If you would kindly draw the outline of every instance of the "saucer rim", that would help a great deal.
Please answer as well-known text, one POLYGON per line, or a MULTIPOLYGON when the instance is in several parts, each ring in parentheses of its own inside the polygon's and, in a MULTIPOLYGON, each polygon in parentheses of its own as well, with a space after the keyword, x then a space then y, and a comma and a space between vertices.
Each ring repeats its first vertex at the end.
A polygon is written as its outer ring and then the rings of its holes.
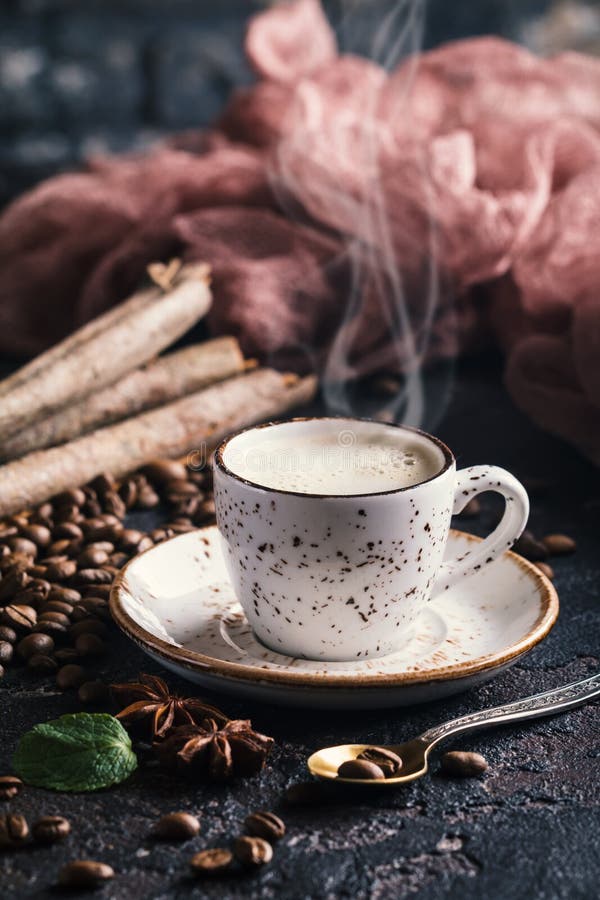
MULTIPOLYGON (((331 675, 297 671, 290 666, 283 672, 249 664, 226 661, 192 650, 185 650, 155 636, 129 615, 122 602, 121 591, 128 591, 125 582, 129 568, 147 554, 166 544, 218 529, 215 524, 178 535, 147 549, 130 560, 117 575, 111 588, 109 603, 111 615, 120 629, 142 649, 150 650, 153 654, 192 671, 201 671, 234 680, 268 683, 288 687, 320 687, 329 689, 339 687, 399 687, 465 678, 489 671, 509 663, 532 649, 545 638, 555 624, 559 611, 559 601, 557 592, 550 580, 532 563, 510 550, 504 551, 503 556, 507 556, 535 582, 540 612, 533 626, 518 640, 501 650, 466 661, 433 669, 427 672, 406 672, 371 674, 362 673, 331 675)), ((483 538, 458 529, 451 529, 450 534, 478 544, 483 538)))

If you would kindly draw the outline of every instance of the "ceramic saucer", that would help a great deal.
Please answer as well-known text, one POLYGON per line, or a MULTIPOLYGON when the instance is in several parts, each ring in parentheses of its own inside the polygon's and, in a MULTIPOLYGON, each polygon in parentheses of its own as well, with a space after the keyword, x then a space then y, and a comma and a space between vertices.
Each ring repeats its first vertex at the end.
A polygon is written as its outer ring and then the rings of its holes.
MULTIPOLYGON (((119 627, 151 657, 183 677, 205 687, 272 703, 327 708, 393 707, 429 701, 460 692, 493 677, 519 659, 548 634, 558 615, 558 598, 552 585, 533 565, 510 551, 475 575, 430 603, 421 615, 412 642, 402 650, 380 658, 349 662, 325 662, 286 657, 270 650, 256 640, 235 597, 226 572, 218 531, 214 526, 175 537, 135 557, 116 578, 111 595, 111 611, 119 627)), ((453 530, 448 541, 447 556, 454 557, 479 538, 453 530)))

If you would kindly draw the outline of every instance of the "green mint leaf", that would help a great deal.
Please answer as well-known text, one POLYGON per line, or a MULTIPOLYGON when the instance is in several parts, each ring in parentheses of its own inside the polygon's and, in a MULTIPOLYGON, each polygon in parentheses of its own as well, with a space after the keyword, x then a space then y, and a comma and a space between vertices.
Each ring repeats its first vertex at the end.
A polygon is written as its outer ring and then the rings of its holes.
POLYGON ((23 781, 34 786, 63 791, 93 791, 119 783, 127 778, 137 767, 137 759, 126 731, 117 719, 107 714, 78 713, 66 715, 54 720, 36 726, 22 737, 13 760, 14 770, 23 781))

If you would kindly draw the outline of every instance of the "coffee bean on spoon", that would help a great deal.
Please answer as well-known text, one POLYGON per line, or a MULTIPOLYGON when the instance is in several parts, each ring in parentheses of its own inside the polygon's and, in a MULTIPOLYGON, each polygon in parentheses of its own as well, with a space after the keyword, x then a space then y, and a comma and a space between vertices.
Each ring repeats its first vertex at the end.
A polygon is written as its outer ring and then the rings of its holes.
POLYGON ((481 774, 487 770, 488 764, 485 758, 480 753, 461 751, 450 751, 443 754, 440 761, 441 770, 443 774, 453 777, 475 777, 481 774))
POLYGON ((576 547, 576 542, 570 536, 563 534, 551 534, 542 538, 542 542, 548 553, 552 556, 566 555, 575 551, 576 547))
POLYGON ((363 760, 373 763, 381 769, 386 778, 392 777, 398 773, 402 767, 403 763, 401 758, 391 750, 375 746, 367 748, 360 753, 356 759, 363 760))
POLYGON ((385 778, 384 773, 380 767, 374 763, 366 760, 354 759, 343 762, 338 768, 337 773, 338 777, 359 780, 380 780, 385 778))

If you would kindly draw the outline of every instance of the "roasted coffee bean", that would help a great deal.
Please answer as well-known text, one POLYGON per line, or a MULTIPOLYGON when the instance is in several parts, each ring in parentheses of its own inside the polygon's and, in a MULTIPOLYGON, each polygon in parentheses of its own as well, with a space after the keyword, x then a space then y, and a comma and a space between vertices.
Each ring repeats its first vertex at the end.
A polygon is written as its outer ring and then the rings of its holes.
POLYGON ((20 553, 35 559, 38 554, 38 545, 31 540, 24 537, 13 537, 8 540, 8 545, 14 553, 20 553))
POLYGON ((29 605, 15 604, 4 607, 0 614, 0 622, 19 632, 30 631, 35 625, 37 621, 37 613, 35 609, 29 605))
POLYGON ((67 633, 67 628, 59 622, 49 621, 44 621, 39 623, 31 630, 35 633, 45 634, 55 638, 59 638, 67 633))
POLYGON ((167 527, 175 534, 181 534, 190 532, 195 530, 196 526, 189 520, 185 521, 179 520, 169 523, 167 527))
POLYGON ((95 657, 103 655, 106 651, 106 645, 100 637, 94 634, 89 633, 85 633, 77 636, 75 643, 75 648, 81 657, 95 657))
POLYGON ((42 525, 33 523, 27 526, 21 530, 21 535, 22 537, 31 541, 39 548, 45 548, 51 543, 52 535, 50 529, 42 525))
POLYGON ((49 581, 60 581, 68 579, 76 573, 77 569, 77 565, 75 561, 70 559, 66 559, 62 561, 54 563, 48 566, 46 574, 49 581))
POLYGON ((0 776, 0 800, 8 800, 16 796, 23 785, 23 782, 18 777, 11 775, 6 775, 4 776, 0 776))
POLYGON ((223 872, 230 868, 233 860, 233 855, 230 850, 223 848, 213 848, 198 852, 190 859, 190 865, 195 874, 200 875, 211 875, 223 872))
POLYGON ((125 516, 127 511, 125 504, 117 492, 109 492, 104 495, 102 503, 104 511, 115 515, 122 520, 125 516))
POLYGON ((201 505, 200 497, 188 497, 174 503, 170 501, 173 504, 172 511, 176 516, 187 517, 191 518, 195 516, 201 505))
POLYGON ((2 664, 0 664, 0 679, 4 677, 5 673, 5 670, 2 664))
POLYGON ((9 643, 14 644, 17 640, 17 635, 16 631, 12 628, 6 625, 0 625, 0 641, 5 641, 9 643))
POLYGON ((539 562, 534 565, 549 579, 553 580, 555 574, 553 569, 548 563, 544 562, 539 562))
POLYGON ((48 556, 68 556, 74 543, 79 544, 81 543, 70 538, 62 538, 52 542, 47 549, 48 556))
POLYGON ((542 542, 550 555, 554 556, 570 554, 576 550, 576 542, 570 536, 563 534, 551 534, 542 538, 542 542))
POLYGON ((136 507, 140 509, 151 509, 155 507, 160 503, 160 499, 157 493, 148 485, 144 487, 138 488, 138 495, 136 501, 136 507))
POLYGON ((381 747, 370 747, 362 751, 356 759, 363 760, 373 763, 382 770, 386 778, 392 777, 398 773, 402 767, 402 759, 392 751, 381 747))
POLYGON ((69 604, 74 605, 81 600, 81 593, 73 588, 65 587, 57 585, 52 585, 48 597, 48 601, 61 601, 69 604))
POLYGON ((215 517, 215 505, 213 499, 207 499, 202 502, 198 508, 195 515, 195 522, 198 524, 215 517))
POLYGON ((44 612, 57 612, 61 613, 66 616, 70 616, 73 610, 73 605, 62 601, 55 600, 46 602, 44 606, 44 612))
POLYGON ((109 492, 116 491, 117 487, 115 480, 111 473, 103 472, 90 481, 86 487, 89 487, 99 495, 103 495, 109 492))
POLYGON ((272 860, 273 854, 273 849, 270 843, 260 837, 241 836, 236 839, 233 844, 233 854, 238 861, 244 866, 249 868, 258 867, 268 863, 272 860))
POLYGON ((65 628, 69 627, 71 623, 69 617, 63 613, 54 611, 43 611, 38 618, 38 625, 50 621, 61 625, 65 628))
POLYGON ((154 827, 152 834, 158 839, 170 841, 183 841, 195 836, 200 832, 200 823, 197 817, 187 812, 172 812, 161 817, 154 827))
POLYGON ((4 641, 0 641, 0 662, 4 665, 10 663, 13 657, 14 650, 13 646, 10 642, 4 641))
POLYGON ((83 513, 86 518, 94 518, 99 516, 103 513, 103 508, 100 501, 97 499, 89 499, 82 505, 81 509, 83 513))
POLYGON ((191 481, 199 486, 204 486, 207 482, 207 478, 204 470, 197 470, 187 469, 187 478, 191 481))
POLYGON ((70 626, 69 633, 71 638, 75 639, 81 635, 86 634, 94 634, 100 637, 107 637, 109 633, 107 626, 99 620, 89 615, 89 611, 85 610, 87 617, 70 626))
POLYGON ((54 516, 54 520, 56 524, 60 524, 64 522, 74 522, 76 523, 82 519, 82 515, 79 506, 75 504, 65 504, 56 508, 54 516))
POLYGON ((80 569, 85 569, 91 567, 98 567, 104 564, 109 558, 109 554, 104 550, 91 547, 88 547, 80 553, 76 560, 77 564, 80 569))
POLYGON ((35 510, 35 515, 41 518, 47 519, 51 519, 53 515, 54 510, 51 502, 46 501, 38 506, 35 510))
POLYGON ((474 752, 454 751, 450 751, 443 754, 440 761, 441 769, 442 773, 448 776, 457 777, 475 777, 486 771, 488 767, 488 763, 482 755, 474 752))
POLYGON ((135 481, 132 479, 126 479, 119 489, 119 493, 127 509, 131 508, 135 505, 137 498, 137 487, 135 481))
POLYGON ((86 681, 87 674, 84 668, 75 664, 68 664, 59 669, 56 676, 56 682, 58 687, 62 690, 66 690, 80 687, 86 681))
POLYGON ((186 480, 187 472, 185 465, 178 461, 166 459, 159 459, 153 461, 142 467, 141 471, 147 478, 150 482, 161 485, 174 480, 186 480))
POLYGON ((164 496, 169 502, 178 502, 178 500, 197 496, 200 490, 197 485, 184 479, 171 480, 164 485, 164 496))
POLYGON ((62 867, 58 876, 58 885, 70 888, 92 888, 100 885, 113 878, 115 873, 111 866, 101 862, 89 860, 81 860, 71 862, 62 867))
POLYGON ((75 585, 85 585, 108 584, 112 583, 114 577, 112 573, 100 568, 85 568, 78 571, 74 574, 71 580, 75 585))
POLYGON ((82 586, 82 594, 84 598, 88 597, 95 596, 108 600, 110 596, 111 588, 110 583, 105 585, 92 585, 82 586))
POLYGON ((61 816, 44 816, 32 824, 32 836, 37 842, 47 844, 55 842, 65 838, 71 832, 71 827, 69 821, 65 818, 61 816))
POLYGON ((2 542, 6 541, 10 538, 17 535, 19 529, 14 525, 0 524, 0 541, 2 542))
POLYGON ((100 681, 87 681, 80 686, 78 692, 78 698, 82 704, 92 706, 106 704, 110 698, 110 691, 109 686, 100 681))
POLYGON ((165 540, 169 539, 174 536, 174 532, 168 528, 162 527, 152 530, 149 534, 150 538, 152 539, 155 544, 161 543, 165 540))
POLYGON ((78 506, 80 506, 85 502, 86 496, 82 488, 73 488, 72 489, 66 490, 56 495, 53 499, 54 508, 71 504, 78 506))
POLYGON ((17 651, 23 660, 27 660, 36 655, 51 655, 54 650, 55 644, 51 636, 43 633, 31 633, 22 639, 17 645, 17 651))
POLYGON ((83 532, 80 526, 73 522, 65 522, 60 524, 55 525, 52 534, 54 540, 66 539, 70 541, 75 540, 83 541, 83 532))
POLYGON ((26 819, 21 815, 9 813, 0 817, 0 848, 8 848, 20 846, 26 842, 29 836, 29 828, 26 819))
POLYGON ((102 617, 108 613, 108 604, 105 599, 98 597, 85 597, 77 604, 77 608, 88 612, 88 617, 93 616, 97 616, 102 617))
POLYGON ((124 529, 123 525, 114 517, 110 518, 115 520, 107 522, 104 516, 87 519, 82 524, 82 528, 85 536, 88 542, 104 541, 105 540, 115 543, 124 529))
POLYGON ((26 513, 21 513, 9 517, 6 521, 7 524, 16 526, 19 529, 27 526, 28 522, 28 517, 26 513))
POLYGON ((21 589, 25 588, 31 579, 24 569, 17 565, 12 567, 5 574, 3 578, 0 582, 0 601, 9 600, 13 598, 21 589))
POLYGON ((11 552, 9 547, 5 544, 0 544, 0 565, 2 562, 2 560, 11 555, 11 552))
MULTIPOLYGON (((122 552, 116 552, 110 555, 109 559, 109 563, 119 571, 129 560, 129 554, 122 552)), ((153 546, 151 540, 149 546, 153 546)))
POLYGON ((29 670, 36 674, 42 675, 47 674, 52 674, 56 672, 58 668, 58 662, 51 656, 41 654, 37 654, 30 657, 27 662, 27 666, 29 670))
POLYGON ((134 529, 125 529, 120 537, 119 544, 120 549, 130 552, 135 552, 139 544, 144 537, 144 534, 138 530, 134 529))
POLYGON ((366 760, 353 759, 343 762, 338 768, 337 773, 339 777, 344 778, 361 780, 365 779, 370 780, 377 780, 385 778, 384 773, 380 767, 374 763, 366 760))
POLYGON ((248 815, 245 820, 244 825, 244 829, 249 835, 263 838, 271 842, 281 839, 285 834, 286 829, 283 821, 278 816, 271 812, 265 811, 258 811, 248 815))
POLYGON ((548 555, 548 551, 544 544, 537 540, 530 530, 525 530, 513 545, 512 550, 529 560, 535 562, 545 560, 548 555))

